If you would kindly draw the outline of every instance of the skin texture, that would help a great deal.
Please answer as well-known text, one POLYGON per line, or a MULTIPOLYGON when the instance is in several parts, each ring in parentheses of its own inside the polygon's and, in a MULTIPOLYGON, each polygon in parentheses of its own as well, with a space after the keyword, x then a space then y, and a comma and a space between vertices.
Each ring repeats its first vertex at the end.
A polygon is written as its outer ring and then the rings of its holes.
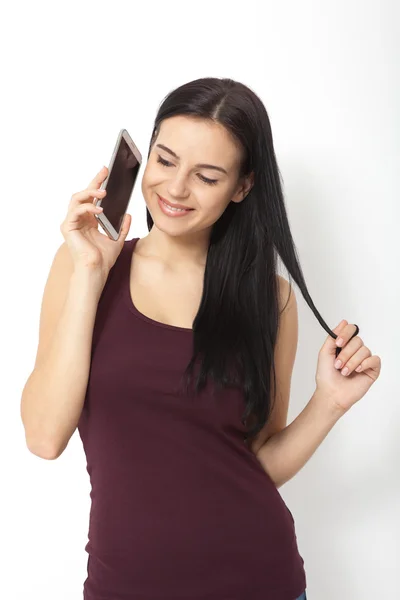
POLYGON ((156 257, 173 270, 187 270, 197 265, 204 268, 212 225, 218 220, 230 202, 241 202, 249 192, 253 181, 252 174, 247 179, 239 180, 238 171, 241 155, 239 147, 224 127, 219 124, 203 119, 179 115, 163 121, 151 151, 142 179, 142 193, 155 225, 148 234, 138 242, 138 250, 141 254, 156 257), (173 219, 163 214, 158 205, 157 193, 172 203, 183 204, 194 209, 189 215, 183 218, 173 219), (227 175, 215 170, 195 167, 199 162, 223 167, 227 171, 227 175), (156 144, 163 144, 178 155, 179 160, 170 155, 167 151, 157 148, 156 144), (201 178, 218 180, 215 185, 206 184, 201 178), (156 162, 159 154, 164 161, 168 161, 168 167, 156 162))

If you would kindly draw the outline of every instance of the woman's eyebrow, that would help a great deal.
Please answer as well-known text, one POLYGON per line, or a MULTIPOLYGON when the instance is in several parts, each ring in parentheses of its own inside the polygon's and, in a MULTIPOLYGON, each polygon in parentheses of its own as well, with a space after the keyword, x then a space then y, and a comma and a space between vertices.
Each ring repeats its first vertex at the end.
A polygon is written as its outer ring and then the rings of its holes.
MULTIPOLYGON (((196 164, 195 167, 200 168, 205 168, 212 169, 220 171, 225 174, 228 175, 227 171, 223 168, 218 166, 207 164, 202 164, 196 164)), ((174 152, 163 144, 156 144, 156 146, 172 155, 175 158, 179 160, 179 158, 176 154, 175 152, 174 152)))

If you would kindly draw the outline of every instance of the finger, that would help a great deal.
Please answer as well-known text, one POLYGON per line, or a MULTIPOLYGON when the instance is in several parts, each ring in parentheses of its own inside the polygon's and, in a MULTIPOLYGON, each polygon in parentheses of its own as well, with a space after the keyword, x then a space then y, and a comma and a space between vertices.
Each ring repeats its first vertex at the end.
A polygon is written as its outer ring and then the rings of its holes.
MULTIPOLYGON (((337 348, 338 354, 335 353, 335 368, 343 368, 352 357, 356 353, 363 347, 363 343, 362 339, 357 336, 351 340, 346 344, 344 348, 337 348), (340 365, 338 361, 340 361, 340 365)), ((358 364, 354 366, 358 366, 359 362, 358 364)))
POLYGON ((127 212, 124 217, 123 223, 121 229, 120 235, 118 239, 119 242, 122 243, 124 242, 129 231, 131 223, 131 216, 127 212))
POLYGON ((72 195, 70 204, 73 205, 88 201, 91 198, 104 198, 107 194, 106 190, 102 190, 93 188, 91 189, 87 189, 76 193, 72 195))
POLYGON ((355 371, 360 372, 364 372, 370 369, 374 371, 379 376, 380 371, 381 367, 381 360, 379 356, 375 355, 373 355, 364 360, 359 366, 359 368, 356 368, 355 371))
POLYGON ((99 214, 104 210, 100 207, 97 207, 92 204, 86 203, 79 206, 68 212, 66 217, 59 227, 62 233, 69 231, 75 226, 79 224, 82 214, 99 214))
POLYGON ((94 214, 98 214, 103 211, 102 207, 97 207, 93 204, 85 203, 75 208, 68 216, 67 221, 70 223, 74 223, 79 221, 81 215, 89 213, 94 214))
POLYGON ((108 168, 104 166, 103 166, 93 179, 89 184, 87 187, 90 188, 99 188, 102 182, 104 181, 108 174, 108 168))
POLYGON ((371 355, 370 350, 366 346, 362 345, 356 352, 352 353, 349 359, 347 360, 341 357, 342 352, 338 357, 335 362, 335 368, 340 369, 343 375, 348 375, 355 371, 363 361, 371 355), (341 360, 342 364, 338 366, 337 360, 341 360), (345 368, 349 369, 347 373, 343 372, 345 368))
POLYGON ((343 348, 352 337, 357 330, 354 324, 349 324, 346 322, 347 324, 342 328, 341 329, 336 340, 336 345, 343 348), (342 344, 340 340, 344 340, 342 342, 342 344))
POLYGON ((344 329, 348 324, 349 323, 345 320, 342 320, 332 331, 336 334, 338 338, 339 336, 344 329))

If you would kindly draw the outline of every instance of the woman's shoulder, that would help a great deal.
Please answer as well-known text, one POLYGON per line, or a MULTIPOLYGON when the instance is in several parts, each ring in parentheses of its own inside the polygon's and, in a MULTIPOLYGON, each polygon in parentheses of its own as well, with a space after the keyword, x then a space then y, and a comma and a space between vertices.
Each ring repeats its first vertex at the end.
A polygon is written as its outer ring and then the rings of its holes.
POLYGON ((295 293, 293 287, 287 279, 282 276, 277 274, 278 285, 279 295, 279 311, 280 313, 288 307, 293 305, 296 301, 295 293))

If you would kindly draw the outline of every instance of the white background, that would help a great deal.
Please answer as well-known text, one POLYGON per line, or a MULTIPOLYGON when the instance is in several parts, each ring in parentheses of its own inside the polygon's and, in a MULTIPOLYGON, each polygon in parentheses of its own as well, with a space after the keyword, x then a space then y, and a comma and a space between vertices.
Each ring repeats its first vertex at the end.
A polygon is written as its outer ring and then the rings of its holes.
MULTIPOLYGON (((382 374, 366 396, 340 420, 305 467, 280 490, 295 518, 299 545, 307 571, 309 600, 384 600, 397 597, 400 562, 399 489, 399 314, 399 210, 400 164, 399 5, 395 0, 300 2, 247 2, 240 4, 229 2, 59 2, 10 3, 2 12, 1 53, 1 109, 2 295, 1 494, 0 499, 1 555, 0 597, 10 600, 80 600, 87 562, 86 545, 90 500, 85 458, 77 430, 63 455, 56 461, 42 460, 27 451, 19 410, 21 392, 34 364, 43 289, 54 254, 63 240, 60 228, 71 194, 84 188, 103 164, 107 165, 120 127, 128 129, 146 160, 149 138, 158 106, 166 94, 183 83, 204 76, 231 77, 251 87, 262 98, 270 117, 292 231, 312 299, 332 329, 342 318, 359 325, 363 342, 382 359, 382 374)), ((299 309, 299 342, 292 382, 290 421, 301 411, 313 393, 318 352, 327 336, 295 286, 299 309)), ((147 231, 139 178, 128 209, 134 218, 128 238, 145 235, 147 231)))

